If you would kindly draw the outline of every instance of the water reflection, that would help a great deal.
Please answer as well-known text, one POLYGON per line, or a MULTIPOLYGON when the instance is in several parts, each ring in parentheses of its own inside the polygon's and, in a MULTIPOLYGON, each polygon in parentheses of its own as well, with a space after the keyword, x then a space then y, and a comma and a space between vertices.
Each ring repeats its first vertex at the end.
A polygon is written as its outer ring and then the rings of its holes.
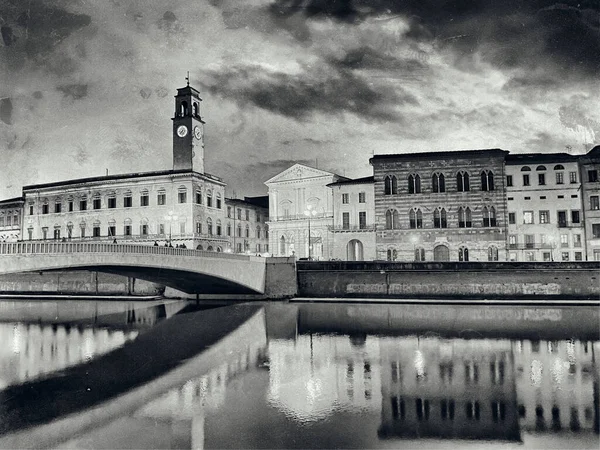
POLYGON ((0 323, 0 342, 6 343, 11 342, 10 346, 0 346, 0 389, 27 381, 38 376, 63 369, 70 366, 89 361, 96 355, 105 353, 121 346, 126 342, 138 336, 138 330, 118 330, 54 324, 50 325, 15 323, 0 323))

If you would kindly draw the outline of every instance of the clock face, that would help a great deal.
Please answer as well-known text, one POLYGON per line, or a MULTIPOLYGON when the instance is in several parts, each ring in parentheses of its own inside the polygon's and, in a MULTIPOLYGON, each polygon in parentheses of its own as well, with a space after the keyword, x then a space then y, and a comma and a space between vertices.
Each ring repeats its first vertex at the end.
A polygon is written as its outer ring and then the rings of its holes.
POLYGON ((200 127, 196 126, 194 128, 194 135, 196 139, 200 140, 202 135, 200 127))
POLYGON ((180 125, 177 129, 177 135, 180 137, 184 137, 188 134, 188 130, 186 126, 184 125, 180 125))

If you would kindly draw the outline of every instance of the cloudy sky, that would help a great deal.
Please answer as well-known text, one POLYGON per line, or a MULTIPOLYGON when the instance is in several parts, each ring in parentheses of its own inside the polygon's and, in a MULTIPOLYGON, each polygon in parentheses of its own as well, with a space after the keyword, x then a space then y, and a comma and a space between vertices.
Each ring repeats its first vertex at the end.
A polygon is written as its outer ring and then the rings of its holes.
POLYGON ((175 89, 185 84, 186 71, 203 96, 202 112, 206 122, 206 170, 228 182, 228 195, 260 195, 267 191, 262 182, 298 161, 354 178, 371 174, 368 159, 372 154, 499 147, 514 152, 582 152, 600 140, 600 3, 596 0, 371 0, 0 0, 0 198, 18 196, 23 185, 105 174, 171 169, 171 121, 175 89))

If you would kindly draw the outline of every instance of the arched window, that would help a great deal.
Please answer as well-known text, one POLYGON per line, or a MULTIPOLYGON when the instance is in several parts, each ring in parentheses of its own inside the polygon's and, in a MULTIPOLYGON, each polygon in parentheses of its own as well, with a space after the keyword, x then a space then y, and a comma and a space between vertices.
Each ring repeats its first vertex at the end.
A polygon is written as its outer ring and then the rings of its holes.
POLYGON ((554 170, 564 170, 564 166, 560 164, 558 164, 554 166, 554 170))
POLYGON ((182 204, 183 203, 187 203, 187 188, 184 186, 180 186, 178 189, 178 203, 182 204))
POLYGON ((498 248, 494 246, 490 246, 488 249, 488 261, 498 261, 498 248))
POLYGON ((221 236, 222 232, 222 227, 221 222, 222 221, 218 220, 216 222, 216 232, 217 236, 221 236))
POLYGON ((196 190, 195 195, 195 203, 198 204, 202 204, 202 191, 200 187, 199 186, 196 190))
POLYGON ((387 260, 390 261, 396 261, 397 257, 397 250, 393 248, 388 248, 387 253, 387 260))
POLYGON ((461 246, 459 249, 459 253, 458 258, 459 256, 459 261, 469 261, 469 252, 467 247, 461 246))
POLYGON ((217 209, 221 209, 222 203, 221 198, 221 194, 222 193, 218 192, 216 194, 216 207, 217 209))
POLYGON ((256 236, 259 240, 261 237, 261 228, 262 227, 258 226, 256 228, 256 236))
POLYGON ((414 253, 415 253, 414 256, 415 261, 425 261, 425 249, 421 247, 416 247, 414 253))
POLYGON ((286 251, 286 241, 284 236, 281 236, 279 242, 279 253, 280 255, 285 256, 287 252, 286 251))
POLYGON ((196 248, 196 249, 202 251, 203 249, 203 247, 200 243, 196 248))
POLYGON ((488 170, 485 170, 481 172, 481 187, 482 191, 493 191, 494 189, 494 179, 493 172, 488 170))
POLYGON ((186 101, 182 101, 180 107, 180 115, 185 117, 186 116, 188 115, 188 105, 186 101))
POLYGON ((399 224, 399 220, 398 211, 394 209, 391 209, 386 211, 386 229, 398 229, 400 228, 399 224))
POLYGON ((521 171, 525 172, 526 171, 531 171, 531 168, 528 166, 523 166, 521 169, 521 171))
POLYGON ((216 250, 219 254, 220 253, 222 252, 222 247, 218 246, 216 250))
POLYGON ((432 191, 435 193, 444 193, 445 191, 445 179, 443 174, 441 173, 434 173, 432 177, 432 191))
POLYGON ((413 194, 422 192, 421 191, 421 187, 420 176, 417 174, 410 174, 408 178, 408 190, 409 194, 413 194))
POLYGON ((207 218, 207 226, 208 234, 211 235, 213 234, 213 225, 211 217, 207 218))
POLYGON ((414 208, 409 211, 409 225, 411 229, 414 229, 423 228, 422 217, 422 213, 420 209, 418 208, 414 208))
POLYGON ((462 207, 461 206, 458 210, 458 224, 460 228, 468 228, 472 227, 472 218, 471 211, 469 207, 464 208, 462 207))
POLYGON ((461 171, 457 173, 457 191, 460 192, 466 192, 470 191, 469 179, 469 175, 466 171, 461 171))
POLYGON ((207 249, 207 251, 213 251, 213 247, 212 246, 208 246, 207 249))
POLYGON ((242 236, 242 229, 241 224, 238 223, 237 230, 237 236, 240 237, 242 236))
POLYGON ((245 233, 245 237, 248 238, 250 237, 250 232, 249 225, 246 225, 245 233))
POLYGON ((545 166, 543 165, 539 165, 538 167, 537 165, 536 171, 543 171, 547 170, 545 166))
POLYGON ((211 190, 207 190, 206 195, 206 203, 208 207, 212 207, 212 192, 211 190))
POLYGON ((387 175, 384 179, 384 194, 387 195, 392 195, 397 194, 397 180, 396 176, 392 175, 393 176, 387 175))
POLYGON ((487 207, 489 206, 484 206, 483 209, 483 226, 486 227, 493 227, 497 226, 496 222, 496 218, 495 209, 493 206, 487 207))
POLYGON ((199 115, 199 104, 196 102, 194 102, 193 105, 193 115, 196 117, 200 116, 199 115))
POLYGON ((227 228, 227 236, 231 236, 232 229, 231 225, 232 224, 228 222, 227 225, 226 230, 227 228))
POLYGON ((443 208, 436 208, 434 211, 434 227, 437 228, 447 228, 447 219, 446 210, 443 208))

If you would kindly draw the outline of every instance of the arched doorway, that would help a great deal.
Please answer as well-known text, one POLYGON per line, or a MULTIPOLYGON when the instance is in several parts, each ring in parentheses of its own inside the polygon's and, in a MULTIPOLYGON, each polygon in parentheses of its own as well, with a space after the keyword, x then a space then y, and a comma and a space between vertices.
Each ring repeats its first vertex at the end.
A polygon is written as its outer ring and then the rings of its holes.
POLYGON ((202 245, 198 245, 196 248, 196 249, 201 251, 203 250, 203 246, 202 245))
POLYGON ((356 239, 348 241, 347 248, 347 261, 360 261, 364 260, 363 251, 363 245, 361 241, 356 239))
POLYGON ((434 260, 437 261, 449 261, 449 248, 445 245, 439 245, 434 248, 434 260))
POLYGON ((283 235, 280 237, 279 244, 279 255, 282 256, 287 256, 287 247, 285 238, 283 235))

